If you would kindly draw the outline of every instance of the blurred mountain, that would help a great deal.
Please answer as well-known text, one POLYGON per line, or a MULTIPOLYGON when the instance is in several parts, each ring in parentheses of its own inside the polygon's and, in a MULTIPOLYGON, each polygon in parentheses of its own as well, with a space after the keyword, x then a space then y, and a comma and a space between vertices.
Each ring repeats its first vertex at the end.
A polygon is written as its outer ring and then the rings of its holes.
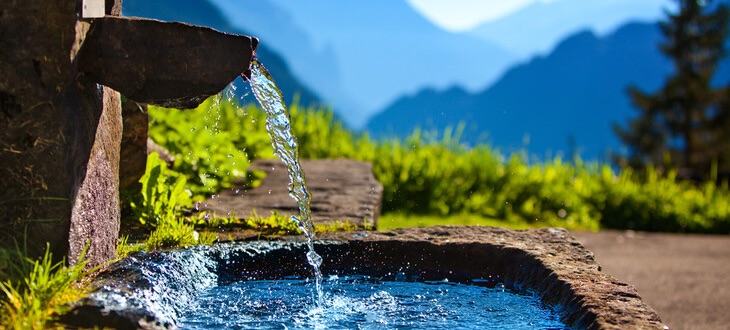
POLYGON ((285 57, 294 72, 326 99, 335 103, 335 110, 356 126, 363 123, 367 117, 401 95, 429 86, 440 88, 455 84, 474 90, 482 88, 495 80, 515 58, 511 54, 492 44, 465 34, 450 33, 439 28, 424 18, 404 1, 380 0, 339 2, 327 0, 292 1, 286 0, 214 0, 231 22, 261 37, 262 43, 268 43, 285 57))
POLYGON ((467 32, 474 37, 497 44, 524 59, 537 55, 543 55, 549 53, 558 42, 577 31, 590 30, 599 35, 605 35, 627 21, 644 22, 654 22, 664 17, 664 9, 673 9, 677 6, 670 0, 594 0, 590 1, 580 0, 562 0, 545 2, 538 1, 516 12, 497 20, 485 23, 467 32))
MULTIPOLYGON (((168 21, 174 21, 210 27, 223 32, 250 35, 246 30, 232 26, 222 14, 219 9, 206 0, 187 0, 183 1, 167 0, 124 0, 122 12, 124 16, 132 16, 150 18, 168 21)), ((266 67, 275 79, 287 102, 298 96, 301 104, 307 105, 321 103, 320 97, 302 82, 292 73, 284 59, 268 47, 265 42, 260 42, 257 51, 257 57, 266 67)), ((240 86, 236 90, 242 92, 248 88, 240 86)), ((236 85, 243 85, 242 79, 237 79, 236 85)), ((252 98, 246 101, 253 102, 252 98)))
POLYGON ((587 159, 603 159, 607 150, 619 151, 620 145, 611 128, 612 123, 623 123, 635 114, 626 91, 627 86, 635 85, 648 91, 657 90, 672 69, 671 62, 658 51, 657 46, 663 38, 657 24, 630 23, 603 37, 599 37, 590 31, 579 32, 562 41, 550 55, 535 57, 530 61, 512 68, 494 85, 478 93, 472 93, 456 87, 441 91, 425 89, 413 95, 399 99, 373 118, 366 127, 375 136, 392 135, 405 136, 418 126, 428 130, 454 126, 461 122, 467 123, 464 140, 472 143, 487 142, 507 152, 526 149, 533 155, 548 156, 561 152, 566 156, 576 153, 587 159))
MULTIPOLYGON (((298 94, 305 105, 323 100, 334 107, 337 114, 352 126, 359 127, 379 109, 385 109, 373 117, 366 127, 377 136, 409 134, 415 126, 440 129, 463 121, 468 125, 464 136, 470 143, 489 141, 504 150, 527 149, 541 156, 548 152, 580 152, 586 158, 601 158, 607 149, 618 150, 619 144, 611 129, 612 122, 623 123, 635 114, 625 92, 627 85, 635 84, 646 90, 655 90, 671 70, 671 64, 656 48, 662 37, 655 24, 628 24, 612 32, 609 28, 628 12, 618 4, 640 6, 643 12, 657 12, 656 2, 674 2, 669 0, 612 0, 617 5, 609 5, 604 1, 563 0, 537 3, 507 17, 464 34, 443 31, 425 19, 403 1, 382 0, 354 1, 345 4, 328 0, 291 1, 287 0, 154 0, 124 0, 124 14, 210 26, 224 31, 260 37, 258 56, 274 76, 288 101, 298 94), (519 59, 542 49, 546 52, 523 63, 519 59), (568 31, 584 24, 591 28, 579 33, 568 31), (563 33, 573 34, 568 38, 560 38, 563 33)), ((730 60, 720 64, 717 81, 730 80, 730 60)))
POLYGON ((331 47, 318 47, 306 31, 297 24, 292 14, 272 1, 250 0, 210 0, 215 6, 219 8, 226 19, 234 26, 245 30, 258 37, 260 42, 284 57, 293 73, 305 84, 309 86, 325 99, 329 105, 336 106, 338 110, 345 109, 352 113, 360 113, 362 109, 341 87, 341 81, 337 58, 331 47))

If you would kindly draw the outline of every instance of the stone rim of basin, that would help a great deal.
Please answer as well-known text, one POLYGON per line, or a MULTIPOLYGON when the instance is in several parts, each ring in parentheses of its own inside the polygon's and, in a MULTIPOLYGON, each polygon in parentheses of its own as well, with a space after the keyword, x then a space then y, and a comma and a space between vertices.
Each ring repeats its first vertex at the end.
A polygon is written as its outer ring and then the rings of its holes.
MULTIPOLYGON (((516 231, 501 228, 445 226, 401 229, 385 232, 352 232, 330 233, 318 236, 316 248, 325 259, 323 269, 326 273, 343 274, 348 271, 363 275, 379 274, 393 276, 397 273, 416 274, 423 280, 447 278, 451 281, 462 282, 475 278, 492 279, 516 290, 536 293, 542 301, 556 310, 565 324, 576 329, 615 329, 622 328, 667 329, 656 312, 642 301, 635 288, 604 273, 592 254, 565 230, 552 228, 516 231)), ((211 259, 216 266, 216 282, 222 284, 244 279, 275 278, 298 271, 305 276, 308 271, 304 255, 305 248, 301 237, 287 236, 277 244, 289 244, 282 248, 261 249, 267 242, 242 244, 236 243, 223 243, 207 249, 202 247, 187 249, 212 252, 211 259), (265 262, 256 258, 273 258, 278 262, 265 262)), ((74 321, 98 319, 98 324, 110 317, 108 306, 93 300, 93 293, 92 298, 79 302, 74 310, 63 318, 63 322, 72 325, 80 325, 74 321), (100 313, 106 308, 107 314, 100 313)), ((109 266, 96 280, 97 285, 106 285, 108 290, 129 289, 130 272, 123 267, 129 265, 129 258, 109 266)), ((111 313, 115 317, 126 317, 131 325, 143 318, 148 324, 155 317, 138 309, 111 313)), ((174 252, 157 252, 134 256, 130 259, 141 260, 148 258, 159 260, 166 259, 165 254, 174 252)), ((175 322, 158 322, 158 326, 164 328, 175 322)), ((146 283, 143 279, 133 277, 131 282, 146 283)))

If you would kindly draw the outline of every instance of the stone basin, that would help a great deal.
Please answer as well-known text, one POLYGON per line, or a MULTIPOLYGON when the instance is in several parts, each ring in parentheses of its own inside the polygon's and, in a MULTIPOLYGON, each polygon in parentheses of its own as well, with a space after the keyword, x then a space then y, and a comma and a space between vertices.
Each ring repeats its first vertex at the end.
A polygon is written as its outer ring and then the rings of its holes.
MULTIPOLYGON (((460 227, 450 226, 402 229, 386 232, 349 232, 320 235, 314 249, 325 258, 321 271, 326 275, 367 275, 390 279, 397 275, 426 280, 443 280, 468 283, 477 279, 485 285, 501 283, 512 289, 531 292, 557 311, 562 321, 573 329, 666 329, 656 312, 644 303, 634 287, 603 273, 592 254, 565 230, 552 228, 520 231, 489 227, 460 227)), ((184 309, 185 303, 195 299, 195 295, 207 287, 244 280, 275 279, 287 276, 311 276, 305 257, 306 248, 299 237, 285 237, 277 241, 235 242, 164 252, 142 253, 110 265, 94 280, 98 290, 63 318, 66 324, 85 327, 126 324, 126 328, 175 328, 176 309, 184 309)))

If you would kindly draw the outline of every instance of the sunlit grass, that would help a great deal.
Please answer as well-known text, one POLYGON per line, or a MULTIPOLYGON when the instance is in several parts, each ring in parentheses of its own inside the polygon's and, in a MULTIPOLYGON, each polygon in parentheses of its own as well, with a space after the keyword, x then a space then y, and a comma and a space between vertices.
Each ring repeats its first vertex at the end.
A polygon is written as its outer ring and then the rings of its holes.
MULTIPOLYGON (((418 227, 441 226, 451 225, 458 226, 486 226, 499 227, 517 230, 522 230, 535 228, 552 227, 557 226, 543 222, 537 221, 529 223, 523 222, 509 222, 499 219, 489 218, 473 214, 449 215, 445 216, 431 215, 416 215, 393 212, 379 216, 377 227, 378 231, 386 231, 401 228, 418 227)), ((571 230, 594 230, 596 229, 578 225, 565 228, 571 230)), ((566 226, 559 226, 564 228, 566 226)))
MULTIPOLYGON (((713 182, 700 184, 680 181, 669 171, 658 172, 651 168, 636 172, 626 169, 615 169, 604 163, 586 163, 577 158, 569 159, 554 158, 535 163, 525 153, 503 154, 488 145, 466 146, 460 142, 461 131, 459 127, 437 132, 416 131, 405 139, 375 140, 347 129, 326 109, 304 108, 290 104, 293 133, 299 138, 299 157, 311 159, 346 158, 372 163, 374 177, 383 185, 381 229, 446 224, 471 225, 495 225, 512 228, 553 227, 595 230, 605 228, 656 231, 708 233, 730 233, 730 191, 727 185, 717 185, 713 182), (417 213, 425 216, 398 216, 417 213)), ((189 189, 212 193, 233 183, 232 178, 244 178, 242 173, 236 174, 234 170, 245 171, 252 160, 274 155, 262 123, 263 113, 254 107, 239 108, 223 100, 217 108, 211 103, 204 104, 196 113, 177 111, 151 111, 152 119, 151 137, 174 153, 178 160, 173 169, 188 178, 189 189), (213 117, 220 118, 214 134, 199 135, 200 128, 209 127, 205 113, 216 113, 213 117), (222 146, 237 152, 223 153, 222 146), (226 157, 207 157, 213 152, 226 157)), ((247 172, 248 182, 255 183, 257 176, 247 172)))
POLYGON ((52 255, 48 246, 45 255, 39 260, 29 258, 23 252, 0 249, 0 274, 2 278, 0 285, 0 290, 2 306, 0 310, 0 329, 40 329, 57 328, 53 323, 58 316, 68 311, 70 303, 79 299, 85 295, 84 287, 80 283, 86 274, 85 268, 87 263, 83 251, 79 262, 75 265, 67 267, 64 260, 54 263, 52 255))

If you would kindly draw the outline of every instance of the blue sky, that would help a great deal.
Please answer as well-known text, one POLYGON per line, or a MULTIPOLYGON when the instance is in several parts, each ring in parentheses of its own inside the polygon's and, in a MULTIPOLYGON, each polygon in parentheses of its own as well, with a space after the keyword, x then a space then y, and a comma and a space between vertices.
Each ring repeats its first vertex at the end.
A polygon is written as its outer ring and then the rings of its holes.
MULTIPOLYGON (((570 0, 447 0, 406 0, 407 3, 432 22, 444 29, 455 32, 468 30, 480 24, 501 18, 538 2, 545 3, 566 1, 570 0)), ((647 4, 656 5, 657 9, 674 4, 672 0, 580 0, 600 2, 606 4, 622 4, 628 7, 635 6, 637 11, 632 13, 628 9, 625 19, 634 18, 641 18, 645 19, 658 17, 659 10, 651 13, 643 11, 647 4)), ((575 6, 576 11, 581 10, 580 6, 575 6)))
POLYGON ((437 25, 447 30, 456 32, 470 29, 481 23, 498 19, 525 7, 535 2, 548 2, 556 0, 451 0, 447 1, 441 0, 406 0, 410 5, 424 16, 437 25))

